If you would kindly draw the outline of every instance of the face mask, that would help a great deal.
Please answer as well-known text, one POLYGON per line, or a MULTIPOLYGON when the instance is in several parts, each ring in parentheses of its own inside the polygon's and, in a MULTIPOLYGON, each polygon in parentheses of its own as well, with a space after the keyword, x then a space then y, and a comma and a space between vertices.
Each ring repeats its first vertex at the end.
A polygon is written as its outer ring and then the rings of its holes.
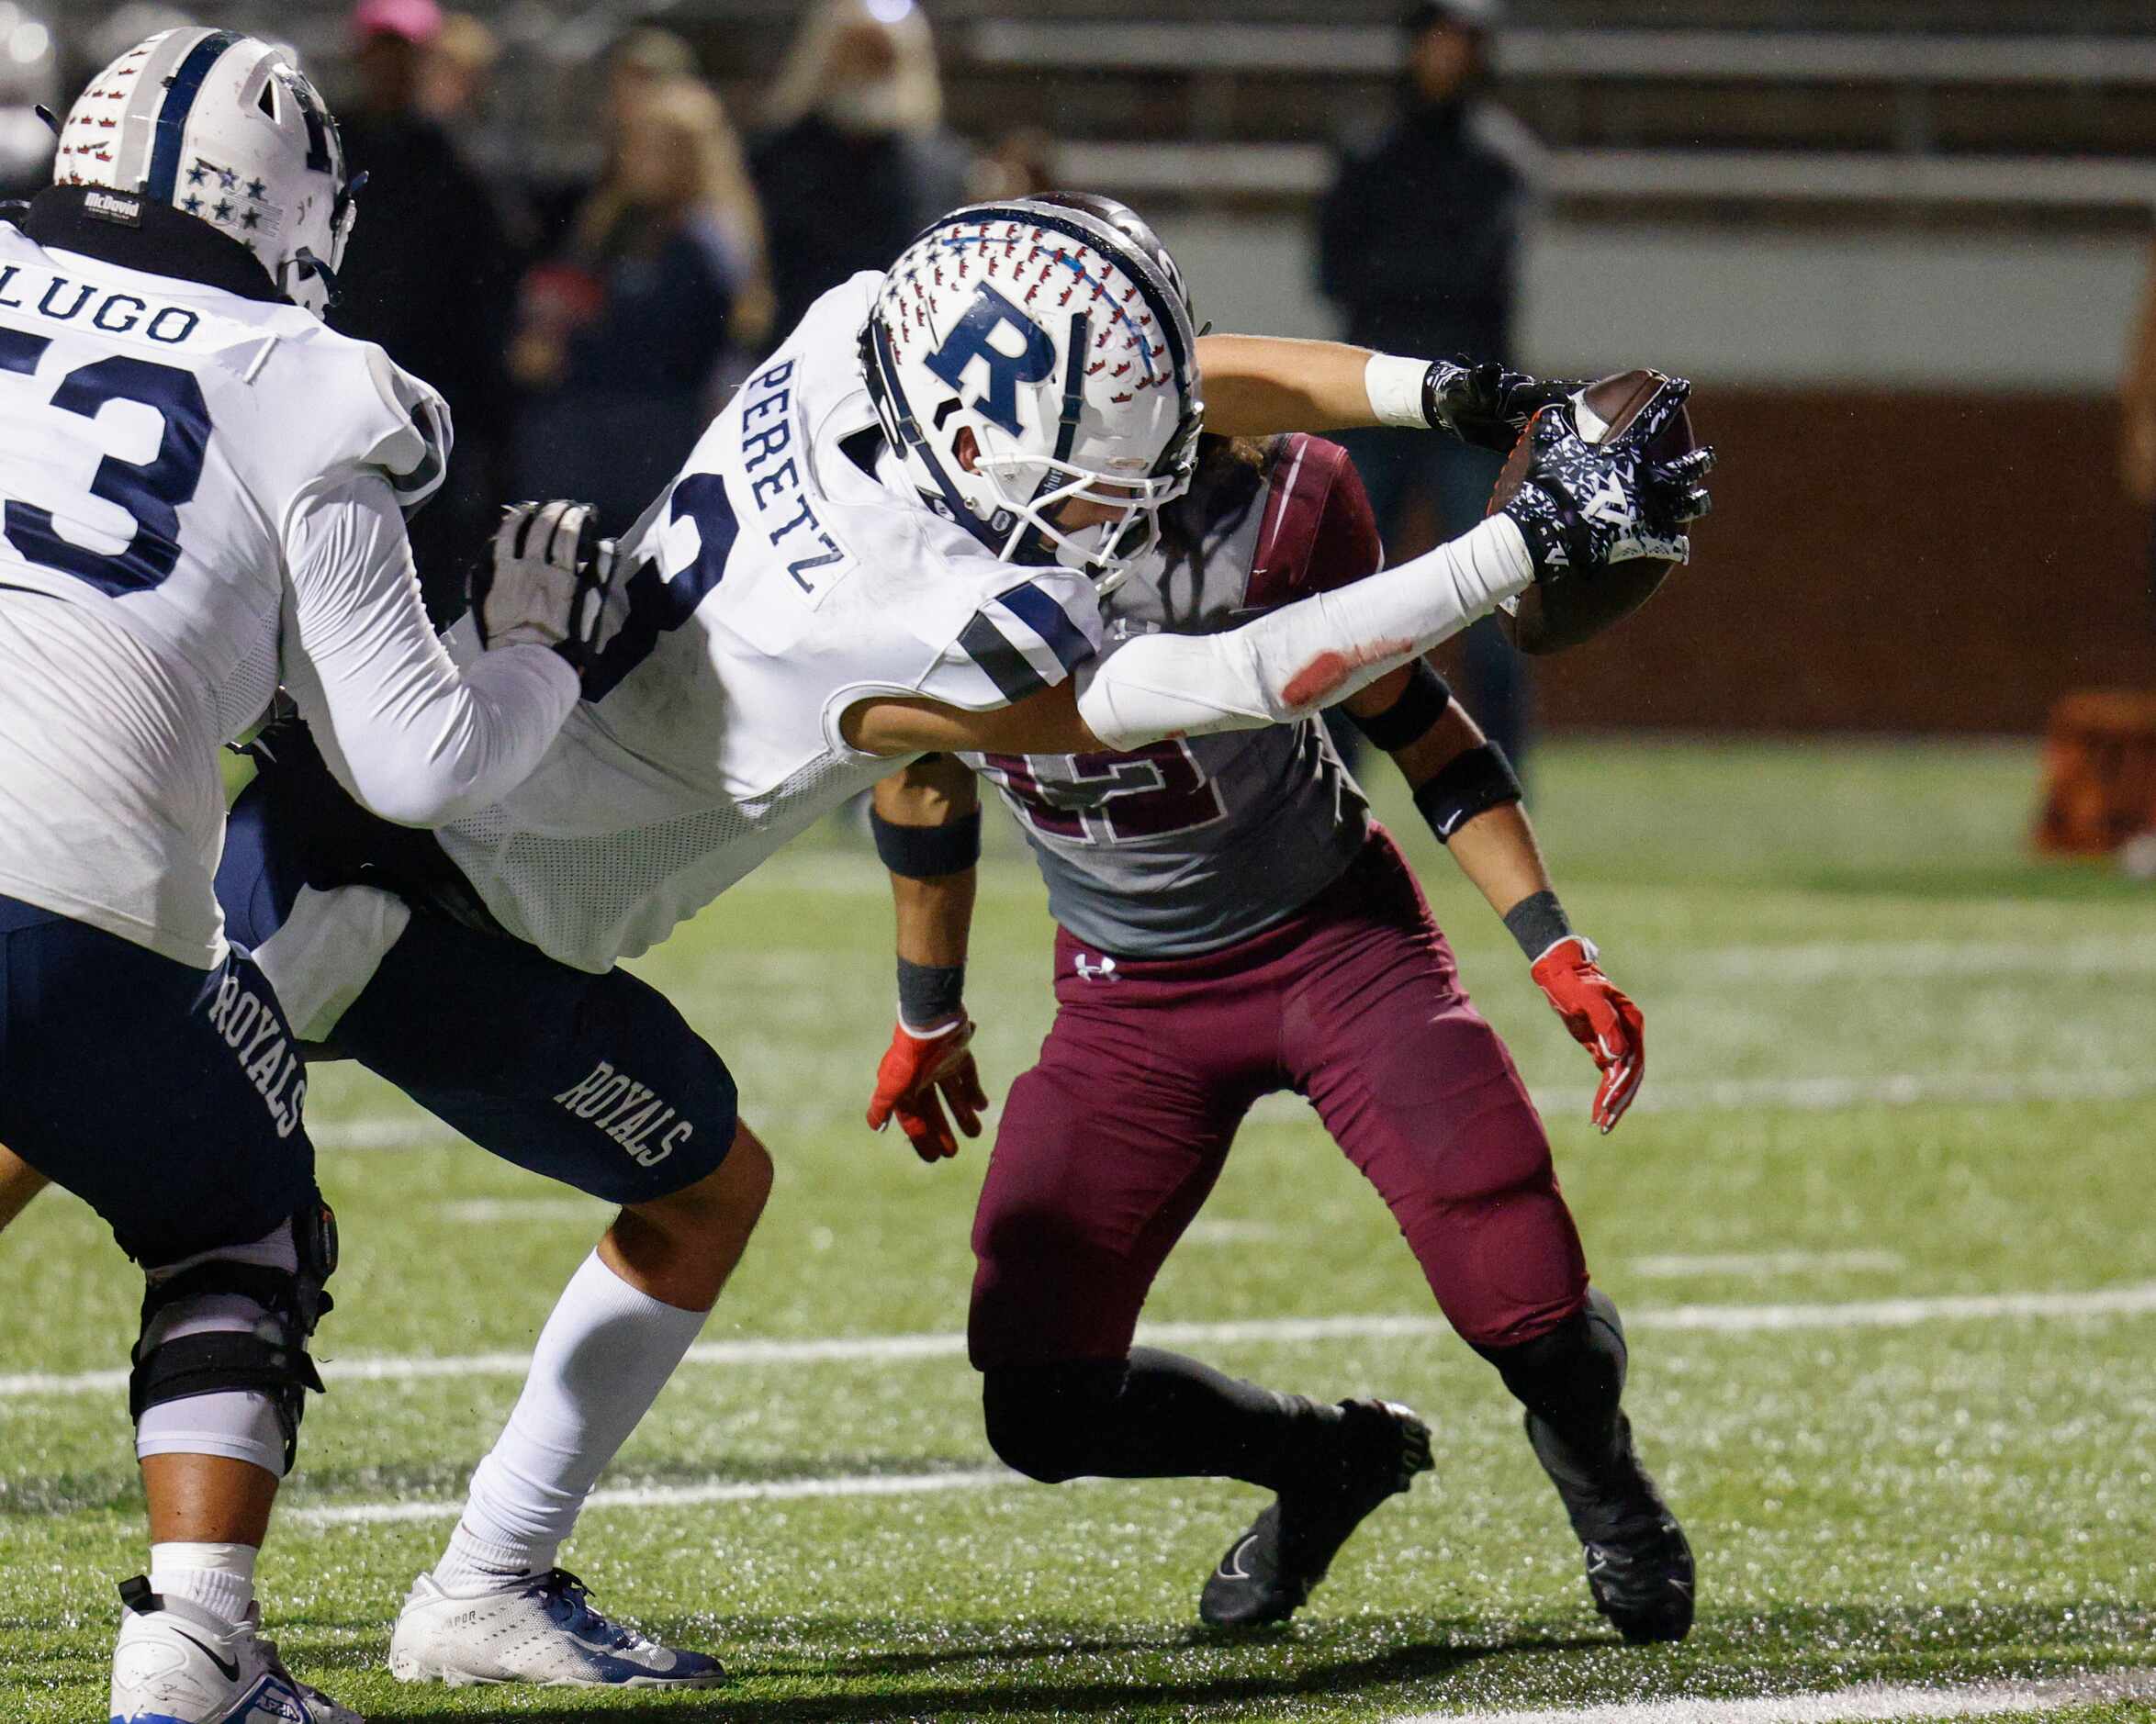
POLYGON ((825 93, 819 110, 829 122, 843 130, 861 134, 892 133, 901 129, 900 81, 893 75, 865 82, 853 82, 837 85, 825 93))

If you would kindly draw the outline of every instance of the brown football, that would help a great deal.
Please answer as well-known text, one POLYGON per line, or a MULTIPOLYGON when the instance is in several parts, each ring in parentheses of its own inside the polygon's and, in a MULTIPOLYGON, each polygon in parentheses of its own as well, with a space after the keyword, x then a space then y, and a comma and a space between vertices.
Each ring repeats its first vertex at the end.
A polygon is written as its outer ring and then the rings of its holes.
MULTIPOLYGON (((1675 565, 1666 559, 1629 559, 1587 579, 1535 584, 1519 597, 1516 610, 1496 612, 1501 629, 1514 646, 1530 655, 1551 655, 1585 643, 1630 615, 1653 596, 1675 565)), ((1663 374, 1637 368, 1611 375, 1589 385, 1575 397, 1580 433, 1591 442, 1623 432, 1667 380, 1663 374)), ((1668 460, 1687 453, 1697 446, 1687 410, 1680 409, 1649 447, 1655 458, 1668 460)), ((1508 459, 1492 495, 1488 512, 1494 512, 1520 489, 1530 449, 1523 432, 1508 459)))

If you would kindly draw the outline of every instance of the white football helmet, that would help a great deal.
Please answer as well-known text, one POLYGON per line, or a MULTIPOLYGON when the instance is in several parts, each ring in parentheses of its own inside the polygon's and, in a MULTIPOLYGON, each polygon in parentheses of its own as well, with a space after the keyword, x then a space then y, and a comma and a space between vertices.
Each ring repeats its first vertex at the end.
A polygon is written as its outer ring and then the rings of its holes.
POLYGON ((62 129, 54 172, 55 184, 105 188, 171 206, 246 246, 263 263, 282 293, 319 316, 334 298, 335 276, 356 215, 338 131, 324 102, 285 49, 231 31, 190 27, 163 30, 118 56, 95 77, 73 105, 62 129))
POLYGON ((1127 208, 1106 198, 1054 196, 967 207, 939 219, 917 237, 887 274, 861 337, 867 379, 886 434, 928 507, 961 525, 1004 560, 1084 569, 1109 588, 1158 540, 1160 509, 1188 489, 1202 413, 1194 319, 1178 272, 1149 228, 1127 208), (1069 531, 1053 518, 1070 498, 1106 506, 1116 512, 1106 523, 1069 531), (970 471, 955 448, 960 431, 971 431, 977 453, 970 471))

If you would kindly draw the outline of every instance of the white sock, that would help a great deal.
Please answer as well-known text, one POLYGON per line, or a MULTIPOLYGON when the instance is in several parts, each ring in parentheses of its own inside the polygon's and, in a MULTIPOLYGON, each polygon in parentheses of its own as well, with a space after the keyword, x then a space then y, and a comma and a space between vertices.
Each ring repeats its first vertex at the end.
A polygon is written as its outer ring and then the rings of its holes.
POLYGON ((229 1543, 168 1542, 152 1544, 149 1581, 152 1593, 187 1600, 233 1626, 243 1620, 254 1597, 253 1576, 258 1550, 254 1546, 229 1543))
POLYGON ((704 1324, 709 1313, 686 1311, 649 1297, 625 1283, 593 1252, 575 1272, 541 1333, 524 1389, 500 1439, 474 1472, 466 1508, 433 1578, 450 1591, 550 1568, 596 1481, 655 1400, 704 1324))

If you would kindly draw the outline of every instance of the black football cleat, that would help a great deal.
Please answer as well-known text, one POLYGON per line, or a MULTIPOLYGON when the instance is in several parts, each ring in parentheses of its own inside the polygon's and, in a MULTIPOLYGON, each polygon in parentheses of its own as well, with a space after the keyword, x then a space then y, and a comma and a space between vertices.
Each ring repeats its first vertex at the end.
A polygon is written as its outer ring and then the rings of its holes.
POLYGON ((1367 1398, 1341 1403, 1334 1452, 1307 1481, 1281 1493, 1229 1550, 1204 1586, 1199 1604, 1200 1618, 1213 1627, 1246 1629, 1283 1622, 1306 1602, 1349 1536, 1384 1500, 1409 1488, 1414 1476, 1432 1466, 1429 1427, 1410 1408, 1367 1398))
POLYGON ((1596 1479, 1577 1466, 1551 1428, 1531 1413, 1526 1417, 1528 1439, 1560 1495, 1584 1550, 1588 1583, 1598 1611, 1633 1645, 1681 1641, 1691 1629, 1695 1608, 1695 1562, 1688 1540, 1636 1455, 1628 1421, 1620 1414, 1618 1463, 1596 1479))

